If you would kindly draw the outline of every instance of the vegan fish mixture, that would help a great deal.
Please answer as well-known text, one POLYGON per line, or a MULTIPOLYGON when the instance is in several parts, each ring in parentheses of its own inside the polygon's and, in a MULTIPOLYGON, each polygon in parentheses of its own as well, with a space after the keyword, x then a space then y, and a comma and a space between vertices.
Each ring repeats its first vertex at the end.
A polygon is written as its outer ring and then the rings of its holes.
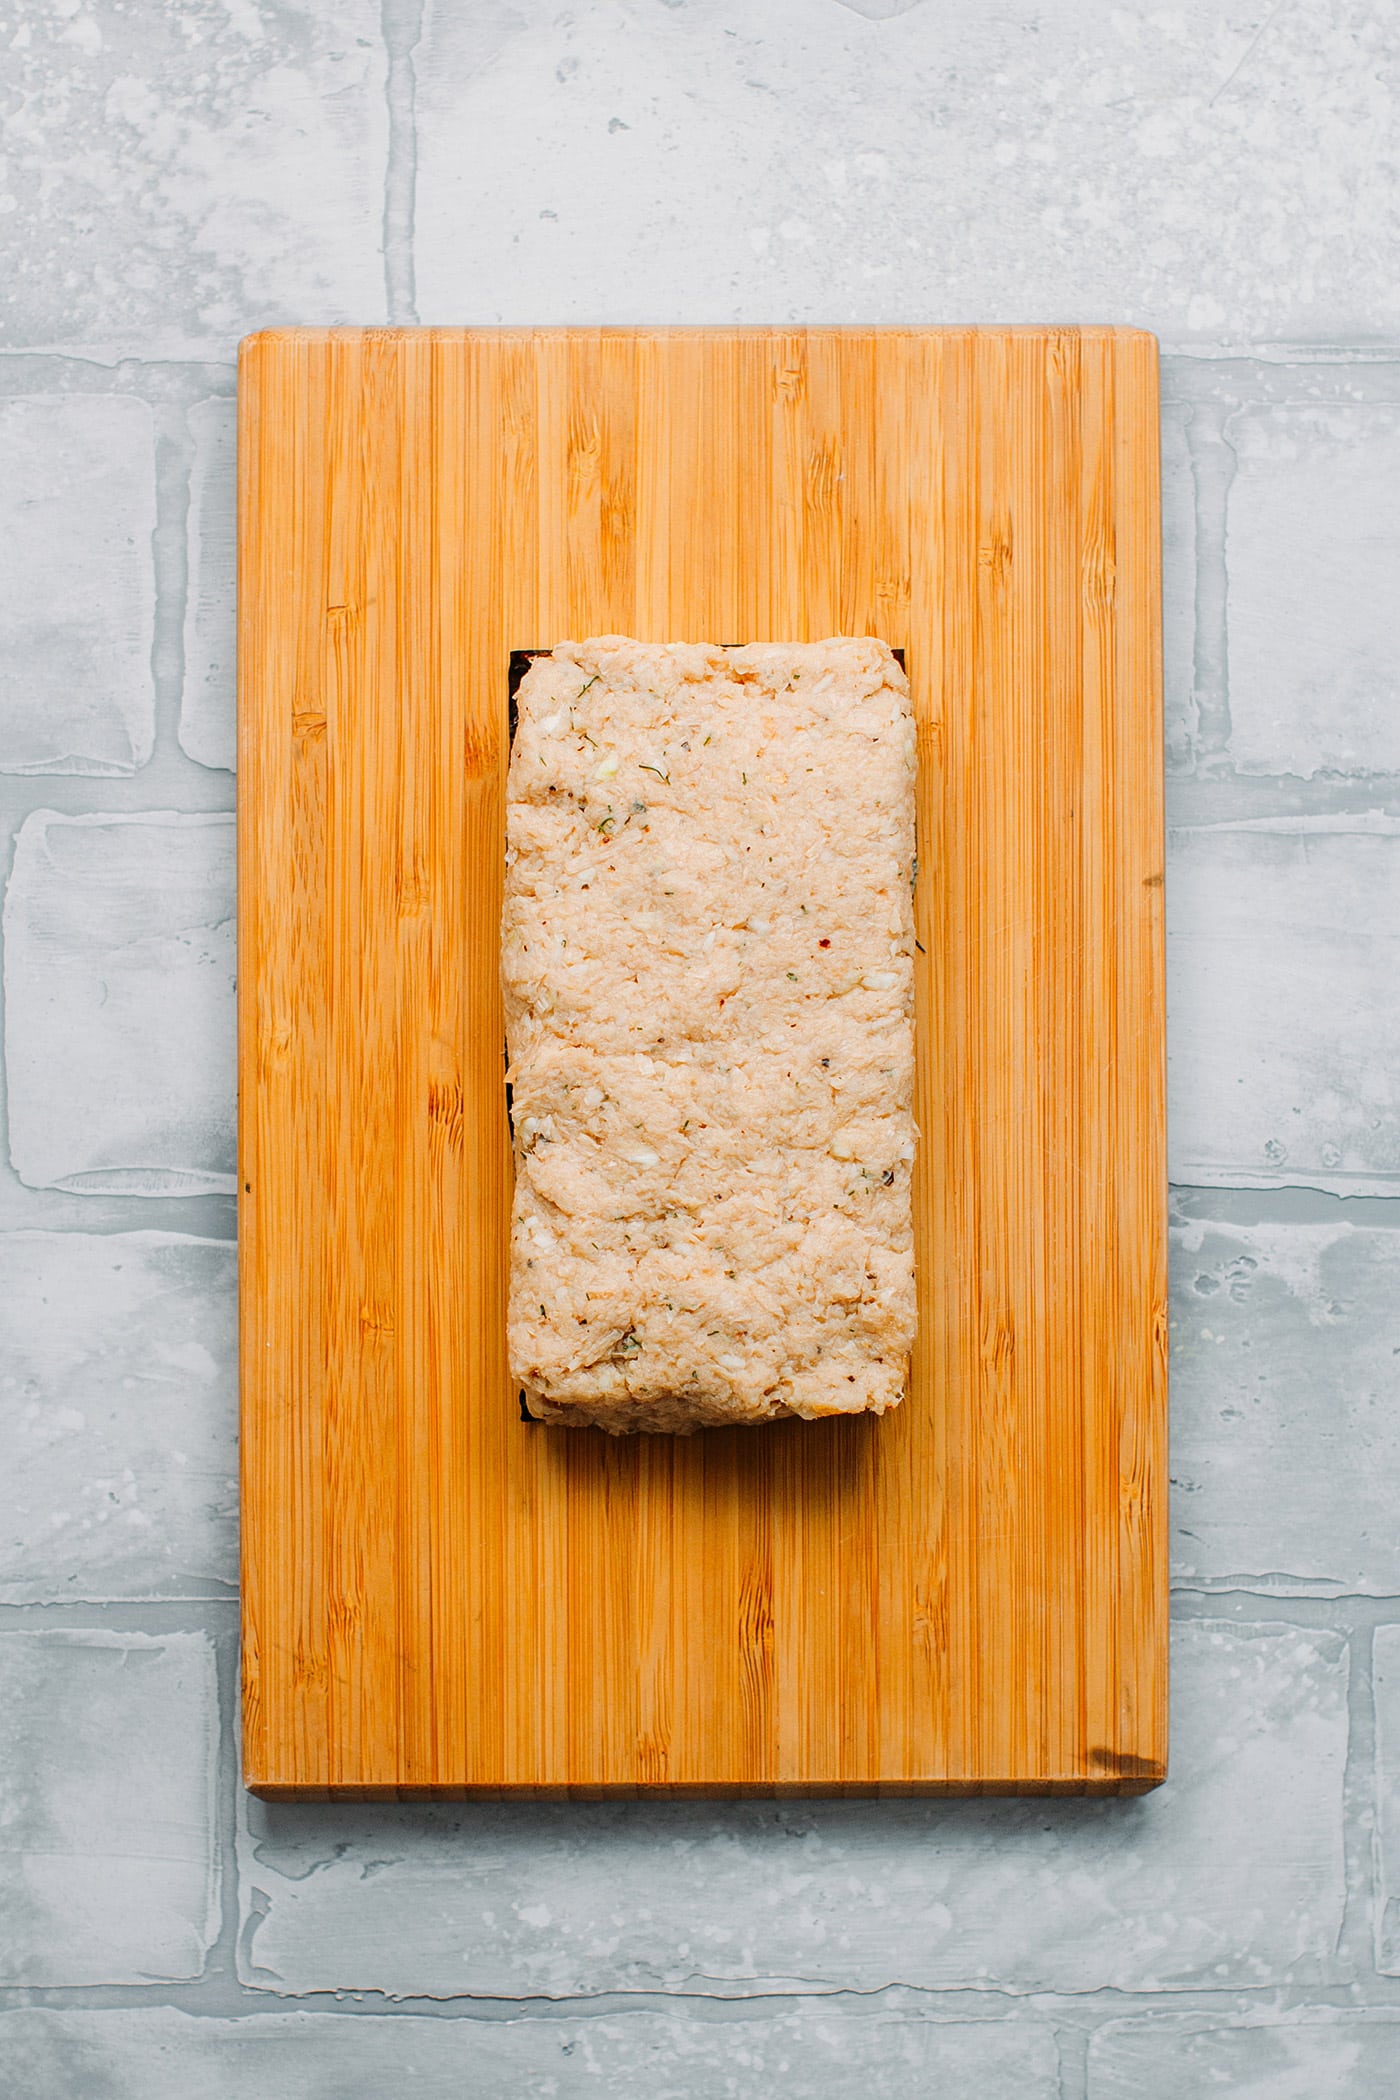
POLYGON ((512 1373, 537 1418, 622 1433, 886 1410, 903 1396, 915 1323, 912 1217, 914 734, 904 674, 883 642, 861 638, 728 649, 605 638, 561 643, 522 680, 510 767, 502 955, 516 1152, 508 1335, 512 1373))

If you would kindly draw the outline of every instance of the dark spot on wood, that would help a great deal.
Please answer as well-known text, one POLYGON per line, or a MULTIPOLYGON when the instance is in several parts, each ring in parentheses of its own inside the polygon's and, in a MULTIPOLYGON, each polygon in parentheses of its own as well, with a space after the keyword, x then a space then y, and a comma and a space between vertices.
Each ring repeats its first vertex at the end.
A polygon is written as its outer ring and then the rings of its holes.
POLYGON ((1121 1752, 1107 1746, 1093 1746, 1087 1750, 1087 1760, 1091 1768, 1103 1776, 1156 1783, 1166 1778, 1166 1769, 1164 1761, 1121 1752))

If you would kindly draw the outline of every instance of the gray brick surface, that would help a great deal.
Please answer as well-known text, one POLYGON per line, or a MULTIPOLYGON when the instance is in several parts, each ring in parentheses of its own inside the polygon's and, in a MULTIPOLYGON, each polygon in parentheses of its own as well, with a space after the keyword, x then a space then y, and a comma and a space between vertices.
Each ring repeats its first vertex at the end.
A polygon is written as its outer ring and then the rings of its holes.
POLYGON ((0 1448, 5 1454, 5 1492, 0 1507, 0 1601, 8 1604, 179 1595, 236 1583, 235 1250, 232 1245, 160 1232, 109 1234, 19 1232, 0 1235, 0 1448))
POLYGON ((559 1995, 656 1988, 742 1993, 840 1986, 1000 1987, 1014 1992, 1250 1986, 1327 1978, 1343 1907, 1341 1790, 1346 1751, 1345 1655, 1335 1635, 1197 1621, 1179 1626, 1174 1649, 1174 1776, 1158 1794, 1128 1801, 473 1807, 340 1809, 247 1801, 239 1841, 243 1981, 293 1995, 321 1989, 559 1995))
POLYGON ((1172 832, 1167 856, 1169 1139, 1172 1180, 1186 1185, 1276 1187, 1298 1183, 1344 1194, 1400 1194, 1400 1098, 1393 1080, 1400 1063, 1400 1007, 1392 993, 1400 967, 1400 816, 1279 817, 1172 832))
POLYGON ((18 837, 4 911, 5 1048, 10 1156, 17 1173, 30 1186, 152 1195, 234 1189, 234 906, 233 819, 223 815, 64 815, 40 809, 27 819, 18 837))
POLYGON ((154 358, 228 356, 240 333, 275 320, 382 320, 384 293, 380 245, 387 127, 377 0, 228 7, 201 0, 175 7, 127 7, 118 0, 48 7, 22 0, 6 68, 7 212, 0 219, 0 267, 7 289, 0 347, 69 347, 154 358))
POLYGON ((1400 593, 1400 20, 1377 0, 1093 7, 1043 0, 577 0, 551 9, 517 0, 14 0, 0 27, 0 767, 6 1165, 1 1157, 0 1447, 0 2100, 381 2100, 384 2094, 660 2100, 1388 2100, 1400 2091, 1400 1237, 1387 1222, 1400 1194, 1400 593), (1173 1236, 1173 1565, 1179 1585, 1169 1785, 1137 1801, 234 1804, 235 1711, 218 1711, 210 1636, 232 1634, 233 1251, 223 1242, 233 1185, 232 821, 233 705, 233 342, 254 326, 418 318, 439 322, 1091 320, 1146 324, 1163 336, 1163 654, 1170 797, 1171 1155, 1184 1222, 1173 1236))
POLYGON ((235 763, 235 598, 236 569, 235 402, 224 397, 198 403, 189 416, 195 449, 190 491, 188 592, 184 640, 184 675, 179 734, 180 745, 188 755, 206 767, 232 769, 235 763))
POLYGON ((631 2012, 586 2019, 447 2019, 294 2013, 237 2019, 195 2018, 172 2010, 101 2012, 20 2011, 0 2015, 0 2100, 227 2100, 378 2100, 401 2090, 419 2100, 731 2100, 781 2094, 787 2100, 898 2100, 1058 2100, 1055 2044, 1049 2028, 1000 2020, 951 2022, 842 2008, 773 2012, 723 2025, 678 2008, 674 2013, 631 2012))
POLYGON ((150 758, 154 736, 154 687, 151 661, 155 597, 152 537, 156 515, 154 426, 148 405, 129 396, 75 395, 0 400, 0 773, 118 775, 133 773, 150 758))
POLYGON ((1111 2023, 1091 2038, 1087 2100, 1195 2100, 1219 2093, 1223 2100, 1394 2100, 1400 2063, 1400 2013, 1321 2008, 1292 2014, 1265 2013, 1235 2024, 1153 2013, 1145 2017, 1111 2023))
POLYGON ((1240 771, 1254 775, 1400 773, 1400 405, 1391 404, 1272 406, 1236 414, 1226 432, 1237 461, 1228 501, 1228 576, 1230 755, 1240 771))
POLYGON ((1142 322, 1176 341, 1359 334, 1394 328, 1400 209, 1388 163, 1393 32, 1380 8, 1316 4, 1231 14, 1204 0, 1169 9, 925 3, 881 21, 824 0, 785 0, 756 9, 728 0, 676 6, 589 1, 565 12, 502 5, 430 8, 417 66, 417 273, 421 316, 430 321, 1045 319, 1142 322))
POLYGON ((218 1720, 212 1649, 203 1634, 146 1635, 54 1630, 0 1634, 0 1902, 0 1983, 29 1985, 140 1984, 197 1977, 218 1929, 218 1862, 213 1839, 218 1720))
POLYGON ((1172 1556, 1177 1581, 1283 1592, 1400 1594, 1400 1528, 1394 1519, 1400 1474, 1400 1412, 1396 1406, 1400 1341, 1400 1233, 1339 1223, 1229 1227, 1195 1221, 1172 1234, 1172 1556))

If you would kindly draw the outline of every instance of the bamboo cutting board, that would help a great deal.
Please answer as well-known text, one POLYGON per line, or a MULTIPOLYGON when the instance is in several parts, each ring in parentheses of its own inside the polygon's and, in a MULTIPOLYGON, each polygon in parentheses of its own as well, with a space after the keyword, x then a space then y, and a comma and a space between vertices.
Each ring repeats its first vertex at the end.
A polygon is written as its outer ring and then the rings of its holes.
POLYGON ((718 1792, 1142 1791, 1163 1777, 1166 1733, 1164 1165, 1157 376, 1153 339, 1125 329, 274 331, 246 342, 240 368, 240 1032, 245 1780, 259 1792, 676 1789, 718 1792), (503 1334, 510 1168, 497 966, 510 653, 600 631, 723 643, 874 633, 905 652, 919 724, 917 1217, 921 1326, 910 1399, 891 1416, 623 1441, 524 1423, 508 1378, 503 1334))

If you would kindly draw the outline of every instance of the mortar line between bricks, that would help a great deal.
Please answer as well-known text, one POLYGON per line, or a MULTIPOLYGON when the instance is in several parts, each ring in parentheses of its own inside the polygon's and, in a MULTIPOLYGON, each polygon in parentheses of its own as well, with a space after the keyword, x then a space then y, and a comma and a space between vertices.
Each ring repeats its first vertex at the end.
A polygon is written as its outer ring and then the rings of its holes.
MULTIPOLYGON (((1400 782, 1400 776, 1391 770, 1349 771, 1320 767, 1309 773, 1282 771, 1272 773, 1250 772, 1245 773, 1231 772, 1216 775, 1216 779, 1251 789, 1283 788, 1290 791, 1311 786, 1332 790, 1344 788, 1360 796, 1370 793, 1391 793, 1400 782)), ((1188 790, 1192 784, 1189 776, 1176 776, 1170 784, 1180 790, 1188 790)))
MULTIPOLYGON (((203 767, 180 751, 159 744, 144 768, 132 774, 99 776, 65 775, 0 775, 0 832, 17 832, 27 817, 40 808, 62 815, 143 815, 173 809, 178 816, 234 816, 232 776, 217 769, 203 767)), ((9 857, 6 849, 3 872, 8 875, 9 857)))
POLYGON ((1194 492, 1196 588, 1194 609, 1193 698, 1196 715, 1196 759, 1223 755, 1229 747, 1230 725, 1228 694, 1228 629, 1226 539, 1228 497, 1236 459, 1224 436, 1225 410, 1215 403, 1196 403, 1186 422, 1194 492))
POLYGON ((1229 408, 1332 404, 1354 406, 1394 405, 1400 398, 1400 359, 1391 347, 1384 357, 1360 358, 1344 354, 1329 356, 1310 348, 1291 356, 1267 354, 1257 346, 1202 360, 1164 347, 1160 353, 1163 407, 1178 408, 1209 401, 1229 408))
POLYGON ((20 1208, 19 1216, 5 1216, 0 1235, 25 1232, 72 1233, 81 1236, 103 1237, 150 1231, 169 1233, 172 1237, 211 1241, 227 1247, 236 1247, 236 1195, 218 1192, 195 1195, 170 1194, 158 1196, 108 1195, 34 1189, 22 1182, 0 1152, 0 1207, 7 1197, 20 1208))
POLYGON ((146 399, 233 397, 236 387, 236 365, 224 359, 148 359, 124 355, 109 362, 70 351, 12 349, 0 351, 0 398, 23 398, 26 394, 63 392, 133 394, 146 399))
POLYGON ((1305 1606, 1331 1608, 1375 1605, 1393 1612, 1400 1604, 1400 1596, 1382 1593, 1297 1587, 1283 1588, 1277 1585, 1290 1579, 1301 1585, 1307 1579, 1298 1577, 1235 1574, 1213 1577, 1196 1574, 1188 1580, 1170 1582, 1170 1592, 1174 1599, 1198 1598, 1206 1602, 1240 1597, 1290 1608, 1305 1606))
POLYGON ((1208 1607, 1236 1601, 1259 1607, 1266 1617, 1306 1627, 1326 1626, 1345 1634, 1362 1625, 1391 1624, 1400 1612, 1400 1595, 1385 1593, 1340 1592, 1325 1596, 1281 1593, 1242 1585, 1207 1590, 1194 1581, 1174 1582, 1170 1585, 1173 1604, 1183 1603, 1201 1608, 1187 1611, 1183 1616, 1211 1617, 1208 1607))
POLYGON ((1275 1188, 1222 1187, 1175 1182, 1170 1185, 1169 1198, 1173 1208, 1172 1227, 1177 1230, 1193 1223, 1247 1226, 1278 1224, 1358 1224, 1389 1230, 1400 1226, 1400 1181, 1394 1195, 1344 1195, 1295 1183, 1275 1188))
POLYGON ((1374 1889, 1371 1842, 1374 1825, 1375 1715, 1372 1669, 1374 1623, 1358 1626, 1350 1639, 1347 1702, 1348 1724, 1347 1754, 1343 1779, 1343 1829, 1344 1905, 1336 1952, 1339 1959, 1369 1981, 1376 1963, 1374 1889))
POLYGON ((152 536, 154 603, 151 669, 154 692, 154 755, 185 757, 178 739, 186 676, 184 636, 188 594, 188 534, 194 442, 185 406, 161 404, 154 409, 156 520, 152 536))
POLYGON ((385 88, 388 122, 383 233, 386 309, 390 325, 417 325, 414 246, 417 172, 416 75, 413 54, 422 32, 423 0, 381 0, 381 31, 388 59, 385 88))
POLYGON ((1053 2026, 1057 2060, 1057 2100, 1087 2100, 1088 2052, 1092 2029, 1087 2026, 1057 2020, 1053 2026))
POLYGON ((1256 339, 1247 342, 1209 343, 1158 341, 1162 359, 1210 367, 1226 364, 1257 363, 1269 369, 1295 365, 1329 367, 1355 365, 1370 369, 1400 366, 1400 350, 1392 341, 1370 344, 1342 341, 1322 341, 1274 342, 1256 339))
MULTIPOLYGON (((738 1994, 657 1989, 548 1997, 458 1993, 452 1997, 398 1996, 353 1988, 277 1993, 248 1986, 227 1990, 215 1978, 183 1983, 0 1986, 0 2012, 32 2008, 98 2012, 167 2006, 196 2017, 254 2019, 298 2012, 366 2019, 414 2017, 487 2023, 528 2019, 561 2023, 631 2014, 684 2014, 717 2024, 740 2023, 808 2010, 862 2016, 907 2012, 929 2016, 939 2022, 1041 2027, 1088 2035, 1108 2023, 1151 2013, 1193 2014, 1230 2021, 1358 2008, 1354 1982, 1209 1988, 1192 1985, 1135 1990, 1104 1986, 1074 1992, 963 1986, 934 1987, 895 1982, 868 1987, 810 1985, 738 1994)), ((1400 2016, 1400 1980, 1381 1977, 1367 1980, 1366 2011, 1400 2016)))
POLYGON ((232 1616, 237 1613, 239 1600, 236 1594, 179 1599, 59 1600, 46 1601, 0 1602, 0 1632, 80 1630, 150 1635, 157 1638, 177 1633, 200 1632, 216 1639, 222 1630, 209 1623, 210 1614, 232 1616))
POLYGON ((1250 825, 1263 820, 1290 820, 1302 826, 1317 818, 1358 819, 1376 814, 1393 814, 1400 806, 1400 777, 1388 772, 1350 773, 1322 770, 1309 775, 1286 773, 1239 773, 1220 757, 1213 757, 1208 771, 1195 774, 1175 772, 1166 778, 1167 833, 1250 825))
POLYGON ((237 1950, 240 1921, 240 1895, 236 1841, 239 1808, 241 1712, 239 1620, 225 1612, 214 1638, 219 1724, 213 1841, 218 1865, 219 1931, 205 1958, 204 1981, 212 1988, 240 1990, 237 1974, 237 1950))

